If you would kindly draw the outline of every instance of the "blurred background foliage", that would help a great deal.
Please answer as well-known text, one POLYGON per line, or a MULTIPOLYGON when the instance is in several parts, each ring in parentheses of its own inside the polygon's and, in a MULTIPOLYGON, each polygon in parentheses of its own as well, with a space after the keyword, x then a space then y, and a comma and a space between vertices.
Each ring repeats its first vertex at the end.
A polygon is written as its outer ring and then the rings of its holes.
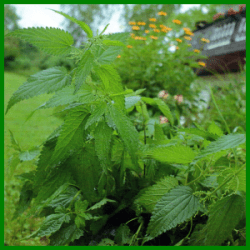
MULTIPOLYGON (((204 96, 200 95, 203 90, 209 93, 209 84, 211 84, 216 101, 221 109, 231 131, 245 132, 246 128, 245 116, 246 112, 246 67, 242 72, 235 74, 228 74, 202 77, 198 77, 191 68, 198 67, 196 60, 202 59, 201 54, 188 50, 188 40, 178 43, 175 39, 183 35, 182 26, 194 31, 196 22, 201 21, 212 22, 214 13, 225 12, 228 8, 232 7, 238 10, 238 5, 224 4, 201 4, 184 12, 181 12, 182 5, 176 4, 61 4, 61 11, 87 23, 94 31, 101 30, 111 19, 113 13, 119 13, 120 17, 119 23, 122 31, 127 31, 139 36, 149 38, 153 33, 144 34, 149 24, 149 18, 157 18, 156 24, 163 24, 172 28, 166 39, 158 33, 153 34, 159 39, 137 40, 130 37, 128 41, 131 47, 124 50, 115 62, 115 66, 120 74, 125 87, 134 89, 147 88, 141 95, 155 97, 162 90, 168 92, 167 99, 162 98, 169 106, 175 118, 176 125, 180 124, 181 116, 186 118, 181 123, 187 127, 196 123, 205 129, 214 121, 226 133, 226 128, 210 98, 204 101, 204 96), (145 26, 140 26, 140 31, 133 31, 129 21, 138 22, 146 22, 145 26), (175 100, 175 95, 183 95, 183 102, 179 103, 175 100), (182 24, 180 26, 172 22, 173 19, 181 20, 182 24), (166 12, 168 16, 157 16, 158 11, 166 12), (205 105, 201 109, 202 101, 205 105), (170 47, 176 48, 171 51, 170 47)), ((28 100, 23 104, 17 105, 5 118, 5 146, 4 151, 5 171, 5 245, 17 246, 44 245, 48 243, 46 238, 24 241, 20 240, 38 228, 41 222, 33 218, 27 220, 24 215, 16 221, 11 220, 15 206, 18 201, 21 184, 8 170, 8 162, 14 150, 10 148, 11 142, 9 130, 11 130, 24 149, 28 149, 36 143, 40 143, 62 122, 53 115, 53 110, 48 109, 37 112, 31 120, 24 122, 31 112, 50 97, 43 95, 36 98, 28 100)), ((28 76, 42 70, 55 66, 64 66, 70 71, 75 67, 74 62, 67 57, 52 56, 39 51, 35 46, 14 37, 4 38, 4 64, 5 106, 13 93, 26 81, 28 76)), ((20 19, 13 5, 4 4, 4 33, 21 28, 18 23, 20 19)), ((66 19, 63 24, 65 30, 69 31, 74 37, 76 46, 81 46, 86 40, 85 34, 76 24, 66 19)), ((31 163, 26 165, 21 164, 17 167, 15 175, 34 169, 35 164, 31 163)), ((155 114, 153 109, 149 111, 149 115, 155 114)), ((136 112, 129 115, 136 116, 136 112)))

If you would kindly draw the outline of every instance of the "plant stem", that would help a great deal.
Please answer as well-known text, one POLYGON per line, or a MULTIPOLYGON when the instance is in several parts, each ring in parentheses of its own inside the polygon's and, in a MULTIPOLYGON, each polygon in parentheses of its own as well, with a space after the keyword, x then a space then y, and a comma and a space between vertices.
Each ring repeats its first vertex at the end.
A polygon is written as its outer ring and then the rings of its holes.
POLYGON ((213 194, 223 186, 229 181, 243 169, 245 168, 246 164, 246 162, 244 165, 233 174, 227 178, 226 179, 222 184, 215 189, 212 193, 208 194, 208 196, 211 196, 213 194))
POLYGON ((230 134, 230 130, 221 112, 220 111, 218 106, 215 100, 212 90, 210 83, 209 84, 210 91, 211 93, 211 97, 216 108, 221 118, 225 124, 227 132, 229 133, 227 134, 230 134))

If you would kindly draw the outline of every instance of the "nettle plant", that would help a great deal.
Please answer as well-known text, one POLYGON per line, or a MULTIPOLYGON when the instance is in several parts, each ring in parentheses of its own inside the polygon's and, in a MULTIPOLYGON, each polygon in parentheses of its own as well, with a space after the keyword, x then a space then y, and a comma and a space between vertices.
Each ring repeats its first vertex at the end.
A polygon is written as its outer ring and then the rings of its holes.
POLYGON ((49 237, 50 246, 79 245, 205 245, 240 245, 245 234, 245 213, 246 171, 244 153, 242 156, 245 140, 245 134, 229 133, 225 136, 219 127, 212 123, 207 132, 200 127, 192 128, 178 128, 173 125, 173 117, 166 103, 158 98, 143 97, 141 89, 134 91, 122 87, 120 76, 111 64, 126 44, 127 33, 104 35, 105 28, 101 33, 94 36, 88 25, 59 11, 55 11, 79 25, 87 33, 88 39, 81 50, 72 46, 74 41, 70 34, 57 28, 32 28, 17 30, 7 35, 18 37, 27 41, 48 53, 55 55, 70 55, 77 63, 77 67, 68 73, 64 67, 53 67, 32 75, 10 98, 6 112, 14 105, 23 100, 45 93, 55 93, 53 97, 35 110, 63 106, 60 112, 63 122, 45 141, 40 149, 23 152, 11 133, 12 145, 16 151, 15 162, 34 160, 37 166, 35 171, 23 173, 18 177, 24 182, 14 217, 16 218, 26 211, 26 216, 45 217, 40 228, 27 237, 49 237), (169 119, 169 124, 155 123, 151 128, 154 133, 150 136, 146 134, 146 123, 148 119, 147 106, 155 106, 169 119), (127 114, 136 106, 144 120, 143 129, 139 132, 127 114), (165 130, 167 126, 171 132, 166 137, 165 130), (39 155, 37 162, 35 157, 39 155))

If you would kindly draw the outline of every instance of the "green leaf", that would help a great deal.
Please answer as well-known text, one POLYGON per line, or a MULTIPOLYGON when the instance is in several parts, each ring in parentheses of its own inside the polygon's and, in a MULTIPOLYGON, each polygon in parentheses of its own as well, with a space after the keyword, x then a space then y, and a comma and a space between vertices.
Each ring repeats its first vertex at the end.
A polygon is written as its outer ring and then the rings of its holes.
MULTIPOLYGON (((78 189, 72 186, 69 186, 66 190, 57 197, 51 201, 48 205, 49 206, 54 208, 60 206, 66 207, 71 203, 78 191, 78 189)), ((79 199, 79 197, 78 195, 75 199, 75 200, 79 199)))
POLYGON ((172 125, 174 124, 174 120, 171 112, 169 108, 166 103, 162 100, 158 98, 154 98, 154 100, 158 107, 161 111, 165 117, 167 117, 171 124, 172 125))
POLYGON ((8 160, 8 164, 9 168, 8 167, 9 175, 12 176, 15 171, 17 167, 20 162, 19 155, 18 153, 14 153, 8 160))
POLYGON ((129 153, 134 164, 137 164, 137 160, 136 162, 137 157, 136 152, 138 151, 139 145, 139 134, 133 125, 131 121, 123 112, 113 105, 109 105, 108 107, 111 118, 113 121, 121 138, 124 143, 125 146, 129 153))
POLYGON ((75 221, 75 223, 78 228, 85 227, 85 219, 80 216, 76 216, 75 221))
POLYGON ((102 122, 99 122, 96 128, 94 133, 95 139, 95 150, 98 157, 100 161, 101 165, 104 170, 105 173, 107 173, 107 170, 110 165, 110 146, 113 129, 108 126, 105 121, 100 121, 102 122))
POLYGON ((158 201, 155 207, 147 229, 147 233, 151 239, 156 237, 166 231, 176 227, 177 225, 182 223, 191 218, 198 210, 200 206, 198 198, 194 196, 191 188, 187 186, 177 186, 163 196, 160 201, 158 201))
POLYGON ((77 215, 81 215, 81 216, 85 214, 85 212, 87 209, 88 205, 88 201, 86 200, 83 201, 79 200, 75 202, 75 211, 77 215))
POLYGON ((10 108, 15 104, 25 99, 26 99, 46 93, 50 93, 55 92, 71 84, 71 78, 64 67, 53 67, 37 73, 33 75, 28 78, 27 82, 20 86, 17 91, 13 94, 8 103, 7 109, 6 110, 6 114, 10 108))
POLYGON ((74 102, 78 102, 79 100, 79 95, 75 95, 73 86, 68 86, 59 91, 50 99, 44 104, 37 108, 37 109, 41 109, 55 107, 64 105, 73 103, 74 102))
POLYGON ((86 123, 85 128, 86 129, 94 123, 99 121, 105 112, 107 107, 107 106, 106 102, 100 102, 94 109, 86 123))
POLYGON ((89 26, 85 23, 76 19, 75 18, 68 15, 60 11, 58 11, 51 9, 53 11, 59 14, 60 14, 71 21, 79 25, 86 33, 89 38, 92 38, 93 37, 93 33, 89 26))
POLYGON ((212 134, 218 135, 219 136, 223 136, 224 133, 223 132, 220 127, 217 126, 214 121, 209 125, 208 130, 208 132, 212 134))
POLYGON ((149 187, 142 190, 142 195, 138 196, 140 197, 136 199, 135 202, 136 203, 144 207, 147 211, 147 212, 152 213, 157 202, 161 199, 163 195, 170 191, 170 190, 178 185, 178 180, 173 177, 165 177, 152 186, 149 187))
POLYGON ((109 25, 109 22, 104 28, 103 30, 100 34, 100 36, 105 32, 109 25))
POLYGON ((77 239, 78 239, 85 234, 84 233, 83 230, 79 229, 75 224, 63 224, 61 228, 53 234, 50 237, 50 246, 64 246, 77 239))
POLYGON ((108 202, 112 202, 112 203, 116 202, 116 201, 106 198, 103 199, 92 206, 86 211, 98 209, 99 208, 104 205, 108 202))
POLYGON ((11 130, 9 130, 10 134, 11 143, 13 148, 18 151, 21 151, 21 148, 19 144, 15 138, 11 130))
POLYGON ((125 97, 125 108, 128 109, 132 107, 138 103, 140 101, 141 97, 139 96, 128 96, 130 97, 125 97))
POLYGON ((24 40, 36 46, 40 49, 50 54, 57 55, 61 55, 68 54, 71 50, 71 45, 73 45, 74 41, 73 37, 67 32, 58 28, 46 27, 47 28, 39 27, 41 28, 36 28, 32 28, 22 29, 16 30, 7 34, 6 37, 10 36, 14 36, 24 40))
POLYGON ((98 158, 95 153, 94 142, 87 142, 83 148, 78 150, 76 153, 71 156, 68 163, 70 167, 70 170, 72 173, 77 185, 82 191, 83 199, 87 200, 90 202, 96 202, 99 198, 96 188, 97 188, 100 177, 102 170, 100 166, 98 158))
POLYGON ((91 70, 94 64, 94 57, 90 50, 87 50, 84 54, 78 65, 75 76, 75 94, 85 82, 87 77, 88 77, 91 72, 91 70))
POLYGON ((20 195, 18 203, 15 208, 15 211, 12 220, 13 220, 20 216, 29 206, 32 200, 33 196, 32 185, 30 181, 26 181, 23 186, 20 192, 20 195))
POLYGON ((66 214, 61 214, 52 214, 46 217, 41 226, 38 230, 28 237, 40 237, 47 236, 58 231, 64 222, 68 219, 66 214))
POLYGON ((166 136, 165 136, 163 131, 161 125, 160 125, 156 123, 154 125, 154 139, 156 140, 160 140, 158 141, 166 139, 166 136))
POLYGON ((196 155, 196 152, 191 149, 190 147, 182 145, 171 146, 171 142, 168 146, 159 146, 145 152, 144 154, 148 156, 161 162, 171 163, 182 164, 187 164, 191 162, 192 162, 196 155))
POLYGON ((62 127, 62 128, 55 150, 51 159, 48 163, 48 165, 52 165, 67 158, 72 151, 83 147, 85 138, 84 127, 87 120, 88 119, 87 114, 83 106, 83 105, 79 106, 78 106, 71 110, 71 112, 66 116, 65 121, 62 127))
POLYGON ((129 244, 131 240, 130 232, 130 228, 125 224, 121 224, 123 225, 120 225, 116 232, 115 236, 114 241, 119 245, 129 244))
POLYGON ((243 216, 244 204, 242 197, 238 195, 234 194, 223 198, 215 203, 212 207, 209 212, 209 218, 205 227, 201 230, 196 238, 194 245, 209 246, 220 246, 226 239, 230 237, 233 230, 236 226, 242 217, 243 216))
POLYGON ((185 132, 187 134, 197 135, 202 137, 207 140, 213 140, 213 141, 217 139, 219 137, 215 134, 213 134, 204 130, 197 128, 182 128, 184 129, 179 129, 178 132, 185 132))
POLYGON ((230 149, 238 146, 241 144, 245 143, 246 139, 246 138, 245 134, 229 134, 221 137, 217 140, 213 142, 212 142, 203 150, 196 156, 193 163, 194 163, 208 155, 213 154, 219 152, 223 150, 230 149))
POLYGON ((24 151, 23 151, 19 153, 19 157, 20 161, 30 161, 34 159, 34 158, 40 154, 40 152, 39 148, 35 147, 37 148, 30 149, 32 150, 24 151))
MULTIPOLYGON (((115 94, 120 93, 124 91, 121 83, 121 79, 117 71, 110 65, 103 65, 95 69, 95 71, 98 76, 99 76, 103 83, 106 91, 109 94, 115 94)), ((122 95, 118 96, 112 96, 112 98, 116 106, 119 106, 120 109, 123 110, 125 106, 124 96, 122 95)))

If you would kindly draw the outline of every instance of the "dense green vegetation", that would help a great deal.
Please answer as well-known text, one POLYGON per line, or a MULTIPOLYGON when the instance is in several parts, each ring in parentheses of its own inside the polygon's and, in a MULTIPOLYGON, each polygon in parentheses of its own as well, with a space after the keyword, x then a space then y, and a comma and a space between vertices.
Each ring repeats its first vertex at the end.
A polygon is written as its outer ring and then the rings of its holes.
MULTIPOLYGON (((203 67, 196 61, 203 58, 197 51, 188 52, 186 44, 177 36, 171 40, 179 45, 175 52, 169 52, 161 37, 148 32, 131 35, 124 33, 108 35, 94 34, 87 24, 61 12, 55 11, 80 26, 89 38, 81 50, 72 46, 74 41, 70 34, 58 29, 35 28, 19 30, 7 34, 6 38, 16 37, 34 45, 46 53, 56 56, 70 55, 73 63, 58 65, 45 63, 46 67, 27 78, 23 75, 7 72, 5 74, 5 231, 5 245, 61 245, 86 246, 90 245, 107 246, 113 245, 136 246, 140 245, 191 246, 238 246, 245 245, 246 148, 245 143, 245 71, 235 75, 227 75, 227 79, 217 76, 199 79, 192 71, 192 67, 203 67)), ((176 19, 157 24, 156 18, 150 18, 165 32, 172 22, 180 36, 181 22, 176 19)), ((165 11, 157 13, 164 22, 165 11)), ((184 29, 185 33, 191 35, 191 30, 184 29)), ((135 32, 143 29, 133 28, 135 32)))

